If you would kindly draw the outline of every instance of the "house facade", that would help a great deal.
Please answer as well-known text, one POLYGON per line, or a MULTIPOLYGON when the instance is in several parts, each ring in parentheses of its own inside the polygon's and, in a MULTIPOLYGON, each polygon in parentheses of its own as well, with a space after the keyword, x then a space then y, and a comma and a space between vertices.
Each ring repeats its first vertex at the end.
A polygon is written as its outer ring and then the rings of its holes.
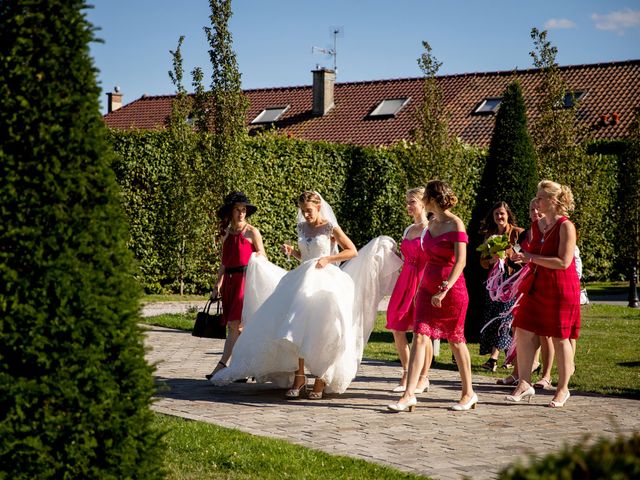
MULTIPOLYGON (((313 85, 244 90, 250 104, 247 114, 247 128, 254 134, 263 129, 274 128, 290 136, 306 140, 365 145, 390 145, 402 140, 411 140, 416 123, 414 111, 421 106, 423 77, 338 83, 332 70, 321 69, 313 71, 313 85)), ((640 60, 624 61, 559 67, 568 88, 564 106, 570 106, 572 101, 578 101, 577 119, 586 125, 593 139, 614 139, 626 137, 630 126, 640 109, 640 60)), ((508 84, 517 78, 521 82, 529 120, 535 119, 538 100, 536 90, 543 77, 540 69, 460 74, 440 76, 435 79, 442 89, 444 108, 450 116, 449 133, 472 146, 487 147, 490 141, 501 96, 508 84)), ((107 126, 116 129, 164 129, 175 95, 144 96, 122 106, 122 94, 117 92, 108 93, 109 112, 103 117, 107 126)))

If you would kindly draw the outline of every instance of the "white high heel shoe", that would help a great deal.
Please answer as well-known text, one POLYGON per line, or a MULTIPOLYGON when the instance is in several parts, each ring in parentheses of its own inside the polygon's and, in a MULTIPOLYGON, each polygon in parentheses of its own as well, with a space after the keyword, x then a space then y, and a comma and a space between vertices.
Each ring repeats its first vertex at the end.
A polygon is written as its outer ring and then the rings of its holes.
POLYGON ((563 401, 558 401, 552 400, 548 405, 548 407, 553 408, 557 408, 564 407, 570 396, 570 392, 567 392, 567 393, 563 401))
POLYGON ((387 405, 387 409, 396 412, 402 412, 406 410, 412 412, 417 404, 417 400, 415 396, 409 399, 406 403, 398 402, 387 405))
POLYGON ((417 388, 414 390, 414 394, 420 394, 424 392, 424 391, 429 392, 430 387, 430 383, 428 377, 425 375, 420 375, 420 378, 426 378, 426 383, 424 387, 422 388, 417 388))
POLYGON ((392 391, 396 393, 404 393, 406 390, 406 382, 408 379, 406 378, 407 374, 407 370, 403 370, 403 374, 402 374, 405 381, 405 385, 400 384, 393 388, 392 391))
POLYGON ((526 390, 519 395, 508 395, 504 397, 507 402, 517 403, 525 400, 529 403, 531 402, 531 398, 535 395, 535 390, 531 385, 526 390))
POLYGON ((467 402, 463 404, 458 403, 454 404, 450 407, 451 410, 456 411, 465 411, 476 408, 476 404, 478 403, 478 399, 477 394, 474 393, 470 400, 467 402))

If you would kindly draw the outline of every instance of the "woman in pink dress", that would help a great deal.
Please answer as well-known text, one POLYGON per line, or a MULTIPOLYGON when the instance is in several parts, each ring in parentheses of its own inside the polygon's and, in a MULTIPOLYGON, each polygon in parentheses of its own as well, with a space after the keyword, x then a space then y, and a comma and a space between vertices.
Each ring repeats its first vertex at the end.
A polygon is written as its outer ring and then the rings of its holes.
MULTIPOLYGON (((420 283, 427 256, 421 248, 421 234, 428 224, 426 213, 422 200, 425 190, 422 186, 408 190, 406 194, 406 206, 408 214, 413 217, 414 223, 405 229, 400 247, 404 262, 401 273, 393 290, 387 309, 387 321, 386 328, 393 332, 394 340, 403 369, 401 381, 392 391, 396 392, 404 392, 406 388, 410 351, 406 331, 413 331, 414 323, 414 299, 417 288, 420 283)), ((433 357, 426 355, 415 393, 421 393, 429 390, 428 372, 433 357)))
POLYGON ((523 297, 514 315, 513 325, 516 329, 517 359, 521 376, 517 387, 512 394, 504 398, 511 402, 530 401, 536 391, 531 384, 531 371, 536 349, 540 344, 539 335, 552 337, 558 368, 558 382, 555 395, 548 407, 563 407, 570 396, 568 384, 575 367, 574 363, 575 343, 579 335, 580 325, 580 286, 575 264, 576 229, 565 215, 574 208, 573 196, 569 187, 547 180, 539 182, 536 198, 538 208, 545 216, 532 224, 532 238, 527 246, 527 250, 513 256, 514 260, 529 263, 533 270, 524 283, 523 297))
POLYGON ((471 362, 464 335, 464 325, 468 302, 468 296, 464 278, 462 274, 466 261, 466 249, 468 238, 462 220, 448 210, 457 204, 457 198, 449 186, 442 181, 434 180, 427 183, 423 200, 426 210, 434 214, 422 238, 422 247, 428 257, 421 283, 416 294, 416 306, 414 335, 409 366, 407 389, 398 402, 388 405, 388 409, 397 412, 408 410, 412 411, 417 402, 414 394, 424 361, 424 355, 431 355, 431 339, 445 338, 449 341, 461 376, 462 388, 460 401, 451 406, 451 410, 462 411, 473 409, 479 400, 472 387, 471 362))
POLYGON ((250 225, 246 220, 249 216, 255 213, 257 209, 242 192, 234 192, 225 197, 224 203, 217 211, 220 229, 219 234, 222 239, 222 256, 217 278, 215 297, 221 298, 223 311, 223 321, 228 327, 228 332, 223 351, 222 357, 212 372, 205 377, 209 379, 220 370, 226 367, 231 357, 233 348, 241 332, 241 319, 244 299, 245 273, 250 256, 254 252, 265 255, 261 234, 258 229, 250 225))

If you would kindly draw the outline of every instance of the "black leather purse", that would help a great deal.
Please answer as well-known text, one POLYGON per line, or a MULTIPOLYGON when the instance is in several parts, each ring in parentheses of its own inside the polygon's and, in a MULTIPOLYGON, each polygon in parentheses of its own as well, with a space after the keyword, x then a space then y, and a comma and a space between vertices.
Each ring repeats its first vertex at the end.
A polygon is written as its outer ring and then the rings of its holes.
POLYGON ((216 304, 216 313, 213 314, 209 312, 214 301, 213 299, 209 299, 203 310, 197 314, 196 319, 192 333, 192 335, 197 337, 212 338, 226 339, 226 326, 222 322, 221 304, 220 299, 217 299, 216 304))

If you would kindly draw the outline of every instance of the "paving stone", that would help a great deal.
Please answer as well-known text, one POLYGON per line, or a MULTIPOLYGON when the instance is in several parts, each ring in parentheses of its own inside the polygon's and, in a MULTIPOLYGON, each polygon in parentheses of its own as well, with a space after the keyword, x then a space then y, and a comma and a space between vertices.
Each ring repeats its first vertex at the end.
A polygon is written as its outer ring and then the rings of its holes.
POLYGON ((511 389, 495 385, 490 377, 474 376, 473 381, 480 400, 476 410, 465 412, 452 412, 447 409, 459 396, 460 381, 457 372, 434 369, 431 375, 432 389, 418 397, 418 408, 412 413, 389 413, 385 407, 400 396, 391 391, 398 379, 398 364, 365 359, 353 384, 343 395, 329 395, 321 401, 300 400, 290 401, 284 399, 284 391, 269 384, 252 383, 215 387, 205 380, 204 375, 212 370, 222 353, 223 340, 193 338, 189 333, 156 327, 146 329, 147 360, 156 366, 156 376, 159 388, 153 408, 157 412, 211 423, 253 434, 276 438, 330 453, 355 457, 442 480, 458 480, 467 477, 478 479, 493 479, 501 469, 517 461, 527 462, 530 454, 542 455, 556 451, 566 444, 584 443, 586 434, 592 435, 586 442, 593 443, 600 436, 613 437, 640 431, 640 401, 574 392, 564 409, 547 409, 551 391, 536 395, 530 404, 506 404, 503 398, 511 389))

